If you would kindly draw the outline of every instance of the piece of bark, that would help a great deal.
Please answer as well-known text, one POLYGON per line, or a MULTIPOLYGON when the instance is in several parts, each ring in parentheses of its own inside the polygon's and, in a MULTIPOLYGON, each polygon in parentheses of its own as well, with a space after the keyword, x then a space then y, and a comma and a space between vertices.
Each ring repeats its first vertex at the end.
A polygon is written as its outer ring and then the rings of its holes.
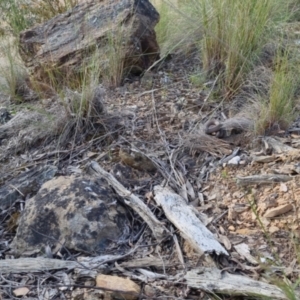
POLYGON ((228 255, 227 251, 222 247, 220 243, 216 240, 214 236, 205 226, 194 213, 193 208, 186 204, 185 200, 182 197, 175 193, 168 187, 155 186, 154 189, 155 194, 154 198, 156 203, 162 207, 166 216, 171 223, 179 230, 181 234, 194 248, 199 254, 216 252, 218 254, 223 254, 228 255))
POLYGON ((142 219, 146 222, 152 231, 157 240, 162 240, 167 235, 169 231, 165 228, 161 222, 157 220, 157 219, 151 211, 146 205, 146 204, 130 191, 128 190, 121 184, 116 180, 114 176, 107 172, 102 168, 101 168, 97 162, 93 161, 89 165, 88 170, 91 174, 105 178, 118 194, 125 199, 125 203, 138 213, 142 219))
POLYGON ((279 299, 287 299, 284 293, 277 286, 254 280, 245 276, 235 275, 220 270, 216 268, 200 268, 189 271, 184 277, 186 281, 187 286, 192 287, 190 288, 200 289, 213 294, 215 293, 233 296, 245 296, 258 298, 279 299))
POLYGON ((92 53, 97 49, 99 61, 93 61, 94 64, 101 64, 111 51, 113 40, 117 40, 115 47, 119 48, 114 59, 118 59, 124 70, 137 70, 141 71, 148 68, 158 57, 159 49, 154 28, 159 20, 159 14, 148 0, 105 0, 101 1, 91 1, 81 3, 65 13, 57 16, 50 20, 33 28, 20 32, 19 51, 22 58, 31 75, 38 81, 43 81, 51 85, 52 73, 56 74, 56 80, 67 78, 77 73, 85 64, 90 63, 92 53))
POLYGON ((269 184, 283 182, 287 182, 293 179, 293 177, 287 175, 273 174, 268 174, 264 175, 257 175, 242 177, 236 177, 237 181, 237 184, 244 186, 246 185, 261 184, 269 184))
POLYGON ((48 181, 54 177, 57 171, 57 167, 49 165, 45 165, 47 166, 38 167, 20 174, 19 176, 8 182, 0 189, 0 208, 4 209, 11 205, 13 205, 16 200, 20 198, 25 198, 29 194, 33 194, 37 193, 41 186, 47 181, 48 181))

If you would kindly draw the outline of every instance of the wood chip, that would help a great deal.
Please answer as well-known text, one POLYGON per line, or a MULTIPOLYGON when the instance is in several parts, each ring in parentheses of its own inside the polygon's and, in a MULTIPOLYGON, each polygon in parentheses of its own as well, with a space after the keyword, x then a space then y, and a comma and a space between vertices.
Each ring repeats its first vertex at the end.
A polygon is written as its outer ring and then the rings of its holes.
POLYGON ((232 246, 230 241, 227 236, 223 235, 219 235, 219 241, 224 245, 227 250, 230 250, 232 246))

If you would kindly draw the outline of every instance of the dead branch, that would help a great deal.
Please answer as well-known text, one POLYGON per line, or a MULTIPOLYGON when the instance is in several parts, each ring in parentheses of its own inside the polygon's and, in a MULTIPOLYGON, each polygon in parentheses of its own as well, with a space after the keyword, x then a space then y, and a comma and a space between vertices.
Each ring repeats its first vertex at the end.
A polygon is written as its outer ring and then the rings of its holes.
POLYGON ((138 198, 138 197, 128 190, 121 184, 115 179, 115 177, 110 174, 100 167, 98 163, 93 160, 88 167, 90 172, 94 175, 104 177, 120 196, 128 200, 124 202, 140 215, 142 219, 146 222, 152 231, 157 240, 161 240, 165 237, 168 231, 162 224, 162 223, 158 221, 149 208, 145 205, 143 201, 138 198))
POLYGON ((242 185, 265 184, 268 184, 282 182, 287 182, 293 179, 293 177, 287 175, 273 174, 267 174, 265 175, 257 175, 242 177, 237 177, 237 184, 242 185))

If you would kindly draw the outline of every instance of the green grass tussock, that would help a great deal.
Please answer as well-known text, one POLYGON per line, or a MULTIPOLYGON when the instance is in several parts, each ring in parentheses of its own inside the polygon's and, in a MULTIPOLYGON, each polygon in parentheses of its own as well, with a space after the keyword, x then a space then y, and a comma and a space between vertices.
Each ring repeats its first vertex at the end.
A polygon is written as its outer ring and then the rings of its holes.
POLYGON ((178 4, 178 8, 172 9, 175 5, 170 2, 165 0, 158 8, 161 14, 161 20, 157 28, 158 35, 160 44, 163 50, 166 46, 174 50, 181 48, 188 47, 191 43, 199 49, 199 54, 205 71, 208 77, 214 77, 220 75, 219 82, 219 86, 223 96, 228 99, 237 92, 243 81, 245 76, 251 69, 258 60, 259 55, 266 42, 278 34, 278 24, 288 21, 291 13, 289 10, 290 1, 256 0, 246 0, 242 1, 230 0, 198 0, 182 1, 178 4), (176 22, 179 26, 174 25, 176 22))
POLYGON ((274 62, 274 72, 271 81, 268 100, 261 100, 260 105, 260 113, 256 123, 256 134, 263 134, 269 130, 286 130, 294 119, 295 95, 300 82, 299 79, 299 63, 292 52, 287 51, 281 52, 279 50, 274 62))

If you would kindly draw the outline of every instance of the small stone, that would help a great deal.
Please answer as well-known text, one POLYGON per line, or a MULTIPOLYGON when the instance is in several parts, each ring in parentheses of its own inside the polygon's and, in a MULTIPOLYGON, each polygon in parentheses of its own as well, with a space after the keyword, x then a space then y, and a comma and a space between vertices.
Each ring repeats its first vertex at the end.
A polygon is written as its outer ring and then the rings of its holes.
POLYGON ((231 226, 228 227, 228 230, 231 231, 235 231, 235 227, 231 225, 231 226))
POLYGON ((146 285, 144 288, 144 294, 148 297, 154 299, 155 299, 156 293, 156 292, 155 288, 151 287, 150 285, 146 285))
POLYGON ((13 291, 13 292, 16 297, 23 296, 25 296, 29 291, 30 290, 26 287, 21 287, 16 289, 13 291))

